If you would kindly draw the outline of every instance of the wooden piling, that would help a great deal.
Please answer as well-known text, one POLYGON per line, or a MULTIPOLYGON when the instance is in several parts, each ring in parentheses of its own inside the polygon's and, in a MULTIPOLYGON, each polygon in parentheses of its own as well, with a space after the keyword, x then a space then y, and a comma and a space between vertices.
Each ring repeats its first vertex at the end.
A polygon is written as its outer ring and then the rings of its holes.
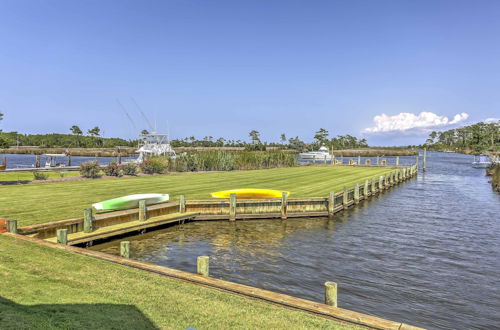
POLYGON ((378 187, 379 185, 379 189, 381 192, 384 188, 384 176, 380 176, 379 178, 379 182, 378 187))
POLYGON ((7 157, 5 156, 3 156, 2 160, 2 164, 5 170, 7 167, 7 157))
POLYGON ((361 157, 359 154, 358 157, 357 164, 360 165, 361 165, 361 157))
POLYGON ((332 218, 334 214, 335 204, 335 194, 334 192, 330 192, 329 194, 328 201, 328 214, 330 218, 332 218))
POLYGON ((67 156, 67 166, 70 167, 71 165, 71 156, 69 153, 67 156))
POLYGON ((7 221, 7 231, 11 233, 16 234, 18 233, 17 224, 17 220, 9 219, 7 221))
POLYGON ((376 191, 376 178, 373 178, 372 180, 371 187, 371 191, 372 195, 375 195, 376 191))
POLYGON ((281 210, 281 219, 283 220, 287 219, 287 195, 288 197, 287 192, 282 192, 281 210))
POLYGON ((368 197, 368 196, 369 190, 368 192, 369 186, 369 181, 367 180, 365 180, 363 192, 363 194, 366 200, 368 197))
POLYGON ((84 233, 89 233, 93 231, 94 229, 93 217, 92 210, 91 208, 88 208, 84 209, 84 221, 83 226, 84 224, 84 233))
POLYGON ((423 162, 422 167, 423 171, 426 171, 426 155, 427 149, 428 148, 424 147, 423 154, 423 162))
POLYGON ((348 200, 348 188, 346 187, 344 187, 343 194, 343 208, 345 209, 347 208, 348 200))
POLYGON ((396 166, 399 166, 399 156, 396 156, 396 162, 395 160, 396 166))
POLYGON ((376 158, 376 165, 380 165, 380 156, 377 155, 376 158))
POLYGON ((230 195, 230 199, 229 216, 229 220, 231 221, 235 221, 236 219, 236 194, 232 193, 230 195))
POLYGON ((120 256, 124 258, 130 258, 130 241, 121 241, 120 244, 120 256))
POLYGON ((359 203, 360 197, 360 192, 359 194, 360 189, 360 185, 358 184, 356 184, 354 188, 354 203, 357 204, 359 203))
POLYGON ((341 155, 340 162, 342 165, 343 163, 343 155, 341 155))
POLYGON ((200 276, 201 275, 208 277, 209 275, 209 256, 198 256, 197 259, 197 272, 200 276))
POLYGON ((40 168, 40 157, 41 156, 37 155, 35 157, 35 166, 36 168, 40 168))
POLYGON ((67 245, 68 243, 68 229, 58 229, 56 233, 57 237, 57 242, 58 244, 67 245))
POLYGON ((325 304, 330 306, 337 307, 338 306, 337 301, 337 283, 333 282, 325 282, 325 304))
POLYGON ((146 201, 144 200, 140 200, 139 203, 139 221, 145 221, 147 220, 147 216, 146 201))
POLYGON ((180 195, 179 198, 179 212, 181 213, 185 213, 186 211, 186 204, 185 195, 180 195))

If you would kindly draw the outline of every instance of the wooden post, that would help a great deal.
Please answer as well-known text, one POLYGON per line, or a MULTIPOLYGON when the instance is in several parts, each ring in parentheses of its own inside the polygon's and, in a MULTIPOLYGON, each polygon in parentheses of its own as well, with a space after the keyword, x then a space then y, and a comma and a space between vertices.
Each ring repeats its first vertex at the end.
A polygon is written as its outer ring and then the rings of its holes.
POLYGON ((229 216, 229 220, 231 221, 235 221, 236 219, 236 194, 232 193, 230 195, 230 201, 229 216))
POLYGON ((69 154, 66 156, 68 157, 67 160, 67 166, 70 167, 71 165, 71 155, 69 154))
POLYGON ((325 304, 330 306, 337 307, 337 283, 333 282, 325 282, 325 304))
POLYGON ((40 168, 40 157, 41 156, 37 155, 35 157, 35 166, 36 168, 40 168))
POLYGON ((335 165, 335 155, 332 155, 331 162, 332 165, 335 165))
POLYGON ((88 208, 84 209, 84 233, 89 233, 93 231, 94 229, 92 210, 91 208, 88 208))
POLYGON ((348 200, 348 188, 346 187, 344 187, 343 196, 343 208, 345 209, 347 208, 348 200))
POLYGON ((287 219, 287 192, 283 191, 282 193, 281 210, 281 219, 283 219, 283 220, 287 219))
POLYGON ((422 164, 423 171, 426 171, 426 153, 427 149, 428 148, 424 147, 423 154, 423 166, 422 164))
POLYGON ((379 189, 381 192, 384 188, 384 176, 380 176, 379 179, 379 189))
POLYGON ((56 233, 57 235, 57 243, 60 244, 67 245, 68 243, 68 229, 58 229, 56 233))
POLYGON ((118 154, 118 164, 120 165, 122 162, 122 155, 120 151, 118 154))
POLYGON ((5 156, 3 156, 2 160, 2 164, 6 170, 7 167, 7 157, 5 156))
POLYGON ((396 166, 399 166, 399 156, 396 156, 396 166))
POLYGON ((362 156, 358 155, 358 159, 357 164, 360 165, 361 165, 361 157, 362 156))
POLYGON ((380 165, 380 156, 377 155, 376 158, 376 165, 380 165))
POLYGON ((179 198, 179 212, 181 213, 185 213, 186 211, 186 204, 185 195, 180 195, 179 198))
POLYGON ((197 259, 197 273, 204 276, 209 276, 209 257, 207 256, 198 256, 197 259))
POLYGON ((365 199, 369 198, 368 197, 368 192, 369 194, 368 188, 369 190, 369 181, 367 180, 366 179, 364 185, 364 189, 363 191, 365 199))
POLYGON ((373 178, 372 181, 371 186, 371 190, 373 196, 376 192, 376 178, 373 178))
POLYGON ((8 219, 7 222, 7 231, 13 234, 17 234, 18 233, 17 226, 17 220, 8 219))
POLYGON ((328 214, 330 218, 333 217, 334 213, 335 205, 335 194, 334 192, 330 192, 329 194, 328 201, 328 214))
POLYGON ((358 184, 356 184, 354 188, 354 202, 355 204, 359 204, 360 196, 360 185, 358 184))
POLYGON ((341 155, 340 162, 342 165, 343 163, 343 155, 341 155))
POLYGON ((130 242, 128 241, 121 241, 120 244, 120 256, 124 258, 130 258, 130 242))
POLYGON ((146 201, 144 200, 140 200, 139 203, 139 221, 145 221, 147 220, 147 216, 146 201))

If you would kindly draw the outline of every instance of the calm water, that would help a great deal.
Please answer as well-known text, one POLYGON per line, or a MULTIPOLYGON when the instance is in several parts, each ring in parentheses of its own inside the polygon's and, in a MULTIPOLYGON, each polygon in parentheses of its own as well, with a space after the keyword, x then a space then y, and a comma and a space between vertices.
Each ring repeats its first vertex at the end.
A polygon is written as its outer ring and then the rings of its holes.
MULTIPOLYGON (((0 154, 0 163, 3 156, 7 156, 7 168, 25 168, 34 167, 36 162, 36 155, 20 154, 0 154)), ((97 157, 71 156, 71 162, 73 166, 77 166, 81 164, 86 162, 98 160, 99 164, 104 165, 117 160, 117 157, 97 157)), ((67 164, 67 157, 57 157, 57 162, 67 164)), ((42 167, 45 165, 46 157, 41 155, 41 159, 40 163, 42 167)), ((122 161, 125 161, 138 158, 136 157, 122 157, 122 161)))
MULTIPOLYGON (((210 255, 211 276, 322 302, 324 281, 336 281, 339 285, 339 306, 345 308, 423 327, 439 329, 490 329, 500 327, 500 195, 492 191, 483 170, 470 168, 471 157, 457 154, 429 153, 427 172, 345 212, 334 219, 301 219, 222 222, 191 223, 132 238, 132 258, 195 273, 197 255, 210 255)), ((118 251, 118 241, 95 247, 116 255, 118 251)))

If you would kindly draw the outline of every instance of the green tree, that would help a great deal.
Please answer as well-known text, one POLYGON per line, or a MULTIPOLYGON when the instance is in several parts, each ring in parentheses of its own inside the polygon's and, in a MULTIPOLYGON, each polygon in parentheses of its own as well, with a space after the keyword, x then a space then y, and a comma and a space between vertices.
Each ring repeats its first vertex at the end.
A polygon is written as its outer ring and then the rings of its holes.
POLYGON ((101 136, 100 135, 100 128, 97 126, 93 128, 88 130, 87 132, 90 136, 95 137, 101 136))
POLYGON ((322 128, 321 128, 315 133, 314 138, 320 146, 322 145, 326 145, 328 142, 328 137, 329 133, 326 129, 322 128))
POLYGON ((75 125, 73 125, 70 129, 71 133, 78 136, 83 134, 83 133, 79 126, 75 125))
POLYGON ((258 131, 254 130, 253 130, 249 132, 249 137, 251 138, 252 142, 252 144, 261 144, 260 137, 260 133, 258 131))
POLYGON ((280 139, 282 145, 283 144, 287 141, 285 133, 283 133, 280 135, 280 139))

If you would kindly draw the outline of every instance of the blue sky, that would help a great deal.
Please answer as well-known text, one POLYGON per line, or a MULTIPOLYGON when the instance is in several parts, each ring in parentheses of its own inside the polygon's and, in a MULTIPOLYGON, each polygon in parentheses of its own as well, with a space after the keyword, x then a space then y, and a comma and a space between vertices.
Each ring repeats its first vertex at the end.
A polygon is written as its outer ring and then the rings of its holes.
POLYGON ((68 132, 71 125, 76 124, 85 129, 99 125, 107 136, 135 137, 136 132, 117 103, 118 98, 128 110, 139 128, 148 128, 131 101, 132 96, 161 130, 166 130, 168 121, 172 137, 207 136, 246 139, 250 130, 258 129, 266 141, 277 141, 281 133, 310 140, 318 128, 324 127, 334 135, 345 134, 364 136, 374 145, 395 145, 423 142, 428 129, 444 129, 500 116, 500 1, 257 1, 26 1, 2 0, 0 4, 0 111, 6 115, 0 129, 35 133, 68 132))

